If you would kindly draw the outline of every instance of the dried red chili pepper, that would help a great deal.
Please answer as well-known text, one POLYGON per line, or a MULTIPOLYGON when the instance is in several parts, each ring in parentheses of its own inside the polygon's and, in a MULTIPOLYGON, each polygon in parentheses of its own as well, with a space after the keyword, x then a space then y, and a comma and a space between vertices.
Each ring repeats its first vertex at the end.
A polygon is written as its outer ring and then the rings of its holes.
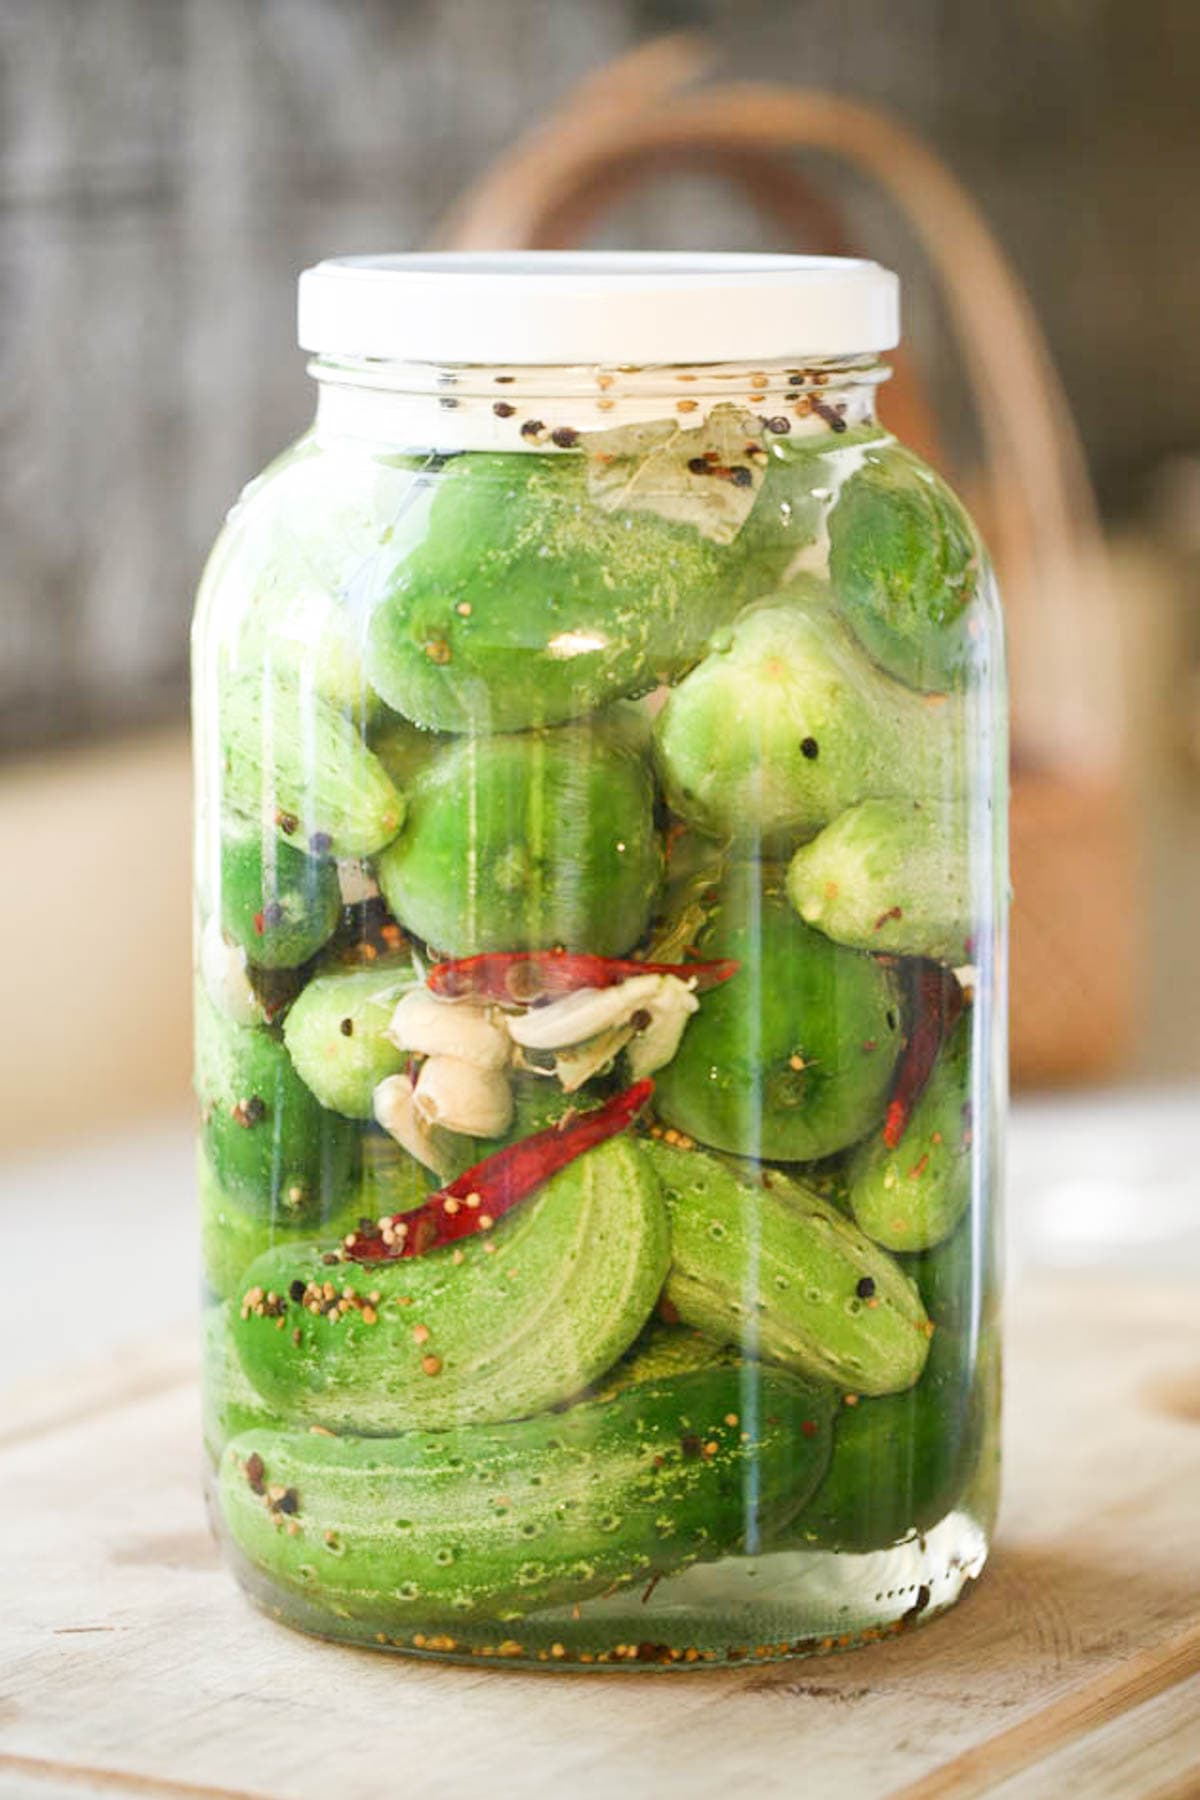
POLYGON ((741 967, 737 961, 719 961, 678 964, 648 962, 553 950, 487 953, 436 964, 428 973, 427 984, 432 992, 451 999, 473 994, 507 1004, 526 1004, 587 988, 602 989, 643 974, 673 975, 705 991, 728 980, 741 967))
POLYGON ((419 1208, 389 1220, 388 1232, 350 1234, 343 1244, 347 1260, 366 1263, 410 1259, 486 1230, 533 1191, 583 1153, 625 1130, 647 1103, 654 1089, 653 1081, 646 1078, 608 1100, 599 1108, 534 1134, 491 1155, 430 1196, 419 1208))
POLYGON ((926 962, 919 965, 914 976, 910 1004, 913 1025, 899 1061, 883 1130, 883 1140, 888 1149, 895 1149, 902 1140, 916 1105, 931 1075, 942 1045, 962 1013, 964 1002, 963 991, 952 972, 936 964, 926 962))

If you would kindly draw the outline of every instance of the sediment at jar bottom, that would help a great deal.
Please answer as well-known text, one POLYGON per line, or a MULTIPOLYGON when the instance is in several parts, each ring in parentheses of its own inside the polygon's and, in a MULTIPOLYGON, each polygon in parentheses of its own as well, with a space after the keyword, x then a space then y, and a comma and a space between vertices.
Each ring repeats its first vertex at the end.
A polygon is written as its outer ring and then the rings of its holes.
POLYGON ((579 1393, 606 1371, 640 1333, 663 1286, 669 1255, 667 1223, 659 1185, 640 1148, 629 1138, 615 1138, 577 1158, 496 1224, 457 1245, 398 1263, 356 1264, 319 1245, 271 1251, 249 1269, 235 1332, 243 1367, 260 1393, 295 1422, 373 1434, 521 1417, 579 1393))
POLYGON ((646 721, 633 708, 621 706, 578 726, 455 741, 424 765, 410 789, 410 814, 404 830, 378 861, 378 876, 389 906, 402 925, 447 956, 554 946, 618 956, 636 944, 647 924, 662 875, 662 850, 655 824, 646 721))
POLYGON ((671 1224, 671 1267, 665 1294, 681 1320, 717 1341, 742 1346, 756 1355, 858 1394, 884 1394, 912 1387, 926 1362, 932 1329, 916 1287, 899 1265, 818 1194, 775 1172, 733 1165, 705 1153, 652 1142, 646 1149, 662 1184, 671 1224))
POLYGON ((801 1507, 824 1471, 829 1455, 830 1397, 781 1373, 731 1366, 636 1385, 610 1399, 582 1403, 559 1414, 370 1441, 254 1428, 228 1444, 222 1460, 220 1505, 238 1548, 280 1584, 321 1599, 335 1615, 400 1630, 435 1622, 509 1621, 554 1603, 577 1601, 743 1549, 755 1550, 764 1531, 778 1529, 801 1507))
POLYGON ((739 974, 709 995, 688 1025, 673 1061, 657 1075, 657 1109, 663 1121, 712 1147, 738 1155, 778 1161, 817 1161, 861 1139, 882 1119, 901 1043, 902 1005, 896 970, 869 956, 837 945, 799 920, 786 897, 780 872, 743 861, 729 869, 707 903, 706 920, 694 941, 698 956, 738 960, 739 974))

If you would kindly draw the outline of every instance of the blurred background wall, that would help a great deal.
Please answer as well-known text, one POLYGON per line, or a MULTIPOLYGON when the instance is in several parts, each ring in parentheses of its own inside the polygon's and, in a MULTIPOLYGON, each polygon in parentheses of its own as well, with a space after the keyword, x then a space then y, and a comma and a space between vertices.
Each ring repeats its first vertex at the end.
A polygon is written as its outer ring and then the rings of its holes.
MULTIPOLYGON (((1191 946, 1200 898, 1200 683, 1195 677, 1200 506, 1200 245, 1193 219, 1200 178, 1200 6, 1181 0, 599 0, 0 0, 0 835, 9 855, 10 928, 32 949, 10 972, 10 1000, 28 1019, 29 1034, 6 1051, 4 1135, 36 1135, 56 1118, 47 1072, 61 1043, 62 1019, 46 1017, 47 968, 86 998, 102 1044, 81 1109, 84 1120, 180 1097, 186 1056, 187 803, 183 749, 187 612, 204 553, 239 486, 304 425, 312 397, 292 335, 295 272, 323 254, 420 245, 461 189, 588 70, 658 31, 700 29, 721 48, 721 73, 831 87, 881 102, 927 136, 981 202, 1034 297, 1079 420, 1130 598, 1130 706, 1154 739, 1138 766, 1153 832, 1146 1031, 1128 1050, 1131 1070, 1199 1068, 1200 972, 1191 946), (135 899, 116 876, 137 867, 135 899)), ((728 192, 691 177, 643 194, 606 222, 604 242, 677 247, 763 248, 763 229, 728 192)), ((951 442, 969 438, 963 394, 918 257, 878 199, 831 174, 860 242, 906 275, 908 330, 930 373, 951 442)))

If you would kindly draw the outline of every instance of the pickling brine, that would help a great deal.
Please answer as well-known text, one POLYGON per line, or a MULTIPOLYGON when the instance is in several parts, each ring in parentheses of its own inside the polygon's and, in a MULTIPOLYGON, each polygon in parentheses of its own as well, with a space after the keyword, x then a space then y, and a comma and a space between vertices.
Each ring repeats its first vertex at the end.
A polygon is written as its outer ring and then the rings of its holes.
POLYGON ((1005 718, 999 612, 985 553, 959 501, 878 422, 879 353, 895 341, 895 280, 873 265, 818 259, 540 256, 343 259, 304 277, 300 330, 320 392, 314 427, 247 489, 226 523, 203 580, 195 631, 197 1048, 207 1441, 214 1520, 239 1579, 273 1615, 319 1635, 418 1654, 562 1667, 693 1666, 827 1650, 884 1636, 943 1610, 983 1567, 995 1504, 998 1389, 996 1211, 1004 1084, 1005 718))

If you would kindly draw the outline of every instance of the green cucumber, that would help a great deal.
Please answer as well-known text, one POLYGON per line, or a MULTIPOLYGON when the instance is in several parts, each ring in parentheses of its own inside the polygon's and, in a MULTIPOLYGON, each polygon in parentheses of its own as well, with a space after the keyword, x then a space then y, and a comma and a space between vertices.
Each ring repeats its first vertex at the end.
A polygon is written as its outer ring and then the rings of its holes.
POLYGON ((398 963, 318 974, 310 980, 290 1009, 284 1024, 284 1039, 297 1072, 321 1104, 352 1119, 371 1119, 373 1091, 380 1081, 404 1068, 407 1056, 384 1035, 401 997, 418 983, 409 958, 398 963))
POLYGON ((395 713, 384 709, 381 716, 368 733, 368 745, 398 790, 407 795, 413 782, 431 758, 453 741, 445 735, 419 728, 395 713))
MULTIPOLYGON (((429 1170, 384 1131, 375 1127, 365 1127, 362 1134, 362 1173, 359 1214, 372 1220, 412 1211, 427 1199, 434 1182, 429 1170)), ((339 1235, 335 1226, 332 1235, 339 1235)))
POLYGON ((666 1324, 655 1318, 624 1355, 617 1361, 598 1385, 593 1398, 609 1399, 632 1387, 731 1364, 739 1359, 731 1346, 720 1344, 692 1328, 666 1324))
POLYGON ((811 578, 798 578, 788 591, 747 608, 733 626, 715 634, 706 657, 673 689, 655 724, 656 762, 668 804, 685 823, 718 838, 791 847, 825 827, 845 809, 871 797, 954 799, 965 780, 964 722, 959 704, 936 705, 881 672, 867 658, 830 605, 828 590, 811 578))
POLYGON ((859 1394, 885 1394, 909 1388, 919 1377, 928 1355, 931 1327, 915 1285, 888 1254, 870 1241, 827 1200, 775 1172, 733 1167, 719 1158, 650 1141, 646 1150, 662 1184, 670 1220, 671 1265, 665 1294, 682 1320, 717 1341, 859 1394))
POLYGON ((702 998, 671 1063, 657 1073, 656 1107, 662 1120, 715 1149, 771 1161, 808 1162, 823 1158, 863 1138, 883 1118, 901 1042, 901 1000, 896 971, 870 956, 835 944, 796 918, 776 875, 751 862, 733 865, 708 903, 706 922, 692 940, 699 957, 738 960, 738 974, 702 998))
POLYGON ((242 1363, 256 1388, 291 1419, 343 1431, 380 1434, 520 1417, 578 1394, 607 1369, 638 1335, 658 1297, 668 1264, 667 1222, 657 1181, 639 1146, 620 1137, 586 1152, 488 1230, 410 1261, 372 1264, 327 1263, 321 1246, 273 1250, 250 1268, 236 1331, 242 1363), (326 1282, 335 1297, 351 1286, 358 1298, 378 1294, 367 1310, 353 1303, 337 1314, 311 1312, 303 1296, 326 1282))
POLYGON ((430 1185, 429 1174, 385 1134, 371 1131, 363 1134, 361 1183, 350 1187, 327 1216, 289 1223, 286 1219, 249 1211, 225 1194, 201 1150, 197 1157, 202 1267, 207 1288, 224 1300, 238 1297, 245 1291, 245 1272, 258 1257, 279 1244, 308 1242, 316 1230, 338 1240, 359 1226, 363 1217, 374 1219, 407 1211, 423 1202, 430 1185))
POLYGON ((963 1015, 942 1051, 898 1145, 890 1149, 877 1134, 855 1149, 847 1163, 850 1207, 859 1227, 875 1241, 894 1251, 915 1252, 928 1249, 950 1236, 969 1206, 972 1177, 970 1083, 971 1014, 963 1015))
POLYGON ((281 1428, 285 1423, 263 1401, 249 1382, 242 1368, 233 1343, 228 1305, 222 1304, 205 1307, 201 1321, 202 1390, 202 1426, 204 1447, 211 1461, 216 1464, 229 1440, 252 1428, 281 1428))
POLYGON ((225 937, 240 945, 251 964, 269 969, 293 969, 311 958, 331 937, 340 919, 341 903, 336 868, 331 862, 306 855, 273 833, 265 839, 257 828, 234 828, 223 837, 221 847, 220 892, 221 927, 225 937))
POLYGON ((349 715, 370 718, 380 707, 366 681, 362 647, 366 616, 374 596, 386 589, 405 542, 405 521, 418 494, 420 459, 372 455, 371 446, 345 438, 319 441, 309 432, 245 489, 214 549, 203 579, 202 596, 219 623, 224 671, 266 666, 286 672, 349 715))
POLYGON ((367 652, 369 679, 388 705, 422 727, 440 731, 509 731, 563 722, 591 712, 615 698, 643 694, 696 656, 713 625, 736 612, 735 555, 688 526, 638 513, 604 511, 590 501, 584 456, 477 453, 454 457, 434 478, 426 538, 412 550, 371 619, 367 652))
POLYGON ((315 1228, 355 1192, 359 1172, 359 1137, 351 1123, 322 1108, 297 1074, 280 1037, 269 1028, 238 1025, 216 1010, 199 987, 195 995, 196 1090, 201 1110, 203 1141, 216 1178, 231 1200, 260 1215, 306 1223, 315 1228))
POLYGON ((251 1429, 226 1447, 219 1498, 227 1527, 243 1555, 277 1584, 315 1600, 338 1616, 396 1632, 438 1623, 492 1627, 556 1604, 579 1601, 705 1560, 758 1548, 764 1533, 778 1530, 801 1508, 827 1466, 830 1397, 780 1372, 742 1366, 695 1371, 550 1415, 497 1425, 476 1424, 383 1440, 351 1439, 251 1429))
POLYGON ((861 465, 842 487, 828 523, 830 575, 844 613, 866 650, 884 669, 916 688, 942 690, 961 684, 972 660, 971 603, 978 589, 981 550, 969 519, 953 493, 926 465, 900 445, 867 451, 861 465))
POLYGON ((378 860, 377 875, 390 909, 405 928, 448 956, 552 946, 619 956, 634 946, 647 925, 662 873, 662 851, 654 823, 654 794, 647 756, 647 726, 634 709, 621 706, 582 725, 516 735, 461 739, 428 761, 411 785, 406 829, 378 860))
POLYGON ((222 773, 219 786, 224 810, 249 819, 270 821, 284 840, 325 856, 350 857, 373 855, 393 839, 404 821, 405 801, 380 762, 365 745, 356 726, 332 704, 285 676, 258 671, 229 678, 223 686, 220 707, 222 773))
POLYGON ((787 881, 788 895, 801 917, 835 941, 864 950, 930 958, 956 967, 970 961, 971 903, 968 821, 963 807, 913 799, 867 800, 844 812, 791 858, 787 881))
POLYGON ((958 1332, 968 1329, 975 1309, 983 1305, 985 1289, 989 1278, 990 1253, 976 1242, 971 1217, 966 1216, 951 1235, 932 1248, 918 1254, 902 1256, 902 1265, 916 1282, 928 1314, 940 1330, 958 1332))
MULTIPOLYGON (((978 1443, 981 1394, 977 1390, 975 1363, 967 1340, 939 1329, 933 1340, 927 1365, 919 1381, 905 1393, 861 1399, 853 1406, 841 1406, 835 1422, 833 1454, 826 1476, 787 1534, 792 1547, 815 1547, 857 1553, 882 1549, 932 1528, 950 1510, 968 1479, 978 1443)), ((788 1547, 774 1540, 771 1549, 788 1547)))

